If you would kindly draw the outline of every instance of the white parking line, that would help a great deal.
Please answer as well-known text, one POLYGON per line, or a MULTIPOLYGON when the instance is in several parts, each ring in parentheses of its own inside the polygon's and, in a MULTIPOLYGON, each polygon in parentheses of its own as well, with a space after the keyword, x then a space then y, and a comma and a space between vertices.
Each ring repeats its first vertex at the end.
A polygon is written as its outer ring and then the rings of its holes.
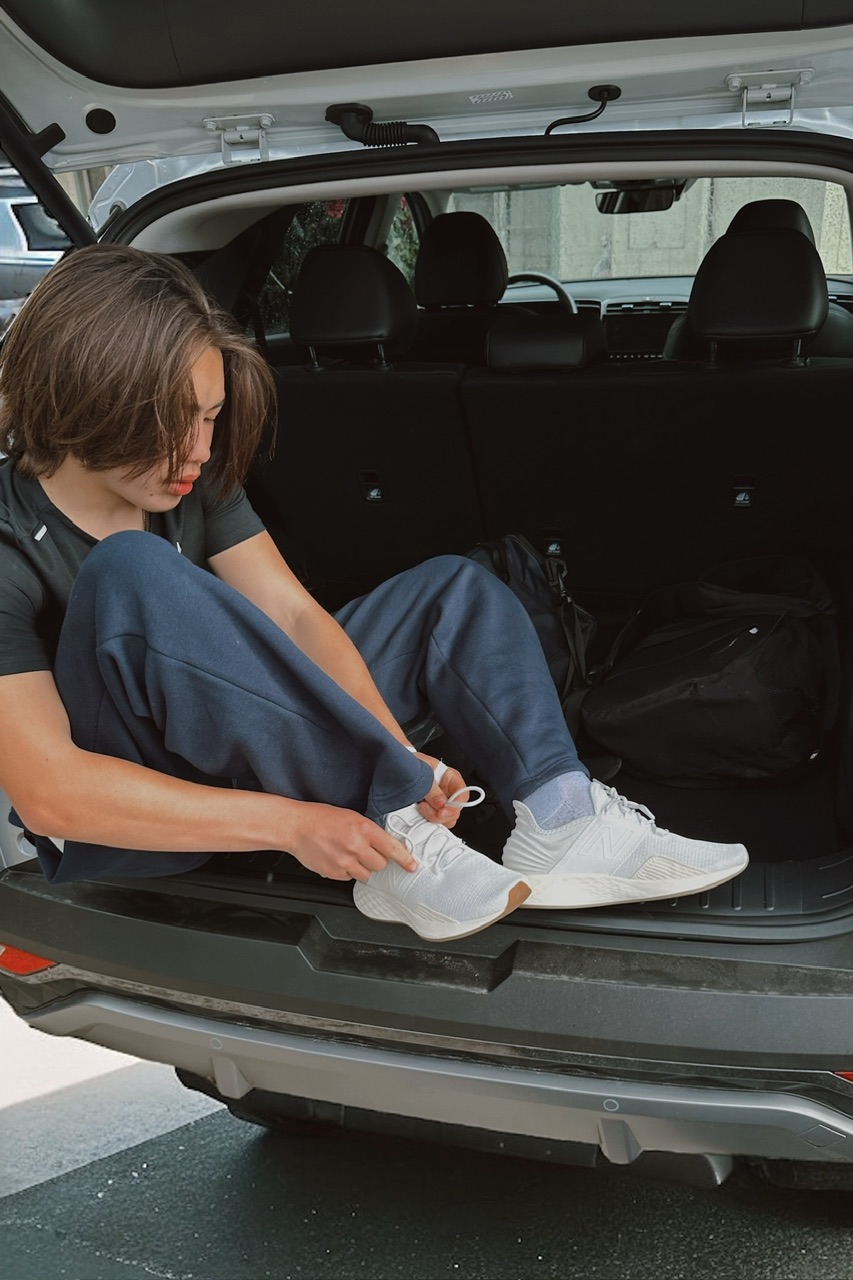
POLYGON ((181 1087, 171 1068, 144 1062, 82 1042, 48 1036, 29 1027, 0 1001, 0 1199, 163 1134, 221 1108, 219 1103, 181 1087))
POLYGON ((83 1041, 52 1037, 31 1028, 17 1016, 6 1002, 0 999, 0 1109, 13 1105, 132 1064, 136 1059, 83 1041))

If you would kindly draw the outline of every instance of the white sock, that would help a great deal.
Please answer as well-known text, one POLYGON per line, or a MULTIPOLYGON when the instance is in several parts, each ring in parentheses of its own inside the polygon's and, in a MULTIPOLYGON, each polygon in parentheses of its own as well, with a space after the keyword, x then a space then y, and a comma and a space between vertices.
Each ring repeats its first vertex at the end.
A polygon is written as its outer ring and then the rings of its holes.
POLYGON ((576 819, 592 815, 594 811, 590 790, 590 780, 584 772, 574 771, 560 775, 544 784, 523 800, 540 829, 549 830, 562 826, 576 819))

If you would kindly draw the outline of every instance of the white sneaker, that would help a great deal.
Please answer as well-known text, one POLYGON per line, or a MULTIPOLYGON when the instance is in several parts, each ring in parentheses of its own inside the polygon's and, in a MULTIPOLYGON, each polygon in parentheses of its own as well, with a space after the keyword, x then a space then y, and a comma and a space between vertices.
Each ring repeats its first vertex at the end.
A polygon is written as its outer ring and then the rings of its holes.
POLYGON ((392 862, 371 874, 368 882, 355 882, 353 896, 356 907, 369 918, 406 924, 423 938, 439 942, 463 938, 484 929, 520 906, 530 894, 530 887, 520 875, 470 848, 447 828, 422 818, 415 804, 387 816, 385 827, 409 848, 419 865, 413 873, 392 862))
POLYGON ((503 850, 503 865, 524 876, 534 889, 524 906, 546 908, 577 908, 674 898, 708 890, 738 875, 749 862, 744 845, 713 843, 685 838, 657 827, 648 809, 623 797, 593 779, 590 788, 595 813, 550 831, 539 828, 525 804, 515 801, 516 824, 503 850))

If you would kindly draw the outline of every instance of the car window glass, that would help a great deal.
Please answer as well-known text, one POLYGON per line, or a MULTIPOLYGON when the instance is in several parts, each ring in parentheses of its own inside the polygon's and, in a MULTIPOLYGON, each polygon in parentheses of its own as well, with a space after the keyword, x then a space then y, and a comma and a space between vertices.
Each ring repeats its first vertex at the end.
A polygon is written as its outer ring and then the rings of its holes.
POLYGON ((838 185, 809 178, 701 178, 689 183, 668 209, 614 215, 600 212, 596 202, 597 191, 588 183, 538 189, 471 190, 452 194, 448 208, 478 211, 492 224, 506 250, 510 272, 544 271, 564 281, 693 275, 713 242, 726 231, 737 209, 757 199, 795 199, 807 213, 827 275, 849 275, 853 270, 849 209, 845 190, 838 185))
POLYGON ((328 201, 314 201, 297 206, 293 218, 288 227, 259 297, 259 307, 264 329, 267 334, 285 334, 289 332, 291 300, 295 283, 304 257, 312 247, 339 242, 347 202, 343 200, 328 201))
POLYGON ((6 328, 27 297, 42 277, 70 246, 67 236, 16 172, 10 169, 0 169, 0 334, 6 328))
POLYGON ((26 201, 13 202, 11 206, 13 214, 23 231, 28 249, 33 251, 46 250, 57 250, 61 252, 71 247, 71 241, 53 217, 47 212, 42 204, 32 199, 26 201))
POLYGON ((388 231, 386 247, 387 256, 402 272, 410 284, 413 282, 415 265, 418 250, 419 240, 417 229, 410 204, 407 198, 403 196, 396 208, 388 231))

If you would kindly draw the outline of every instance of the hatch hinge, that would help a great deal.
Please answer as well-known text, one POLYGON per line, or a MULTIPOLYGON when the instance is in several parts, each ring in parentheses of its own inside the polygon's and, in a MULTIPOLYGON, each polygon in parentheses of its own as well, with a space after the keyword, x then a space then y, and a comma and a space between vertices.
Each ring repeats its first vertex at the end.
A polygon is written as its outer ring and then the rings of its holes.
POLYGON ((274 116, 268 113, 203 119, 204 129, 221 134, 221 148, 223 164, 228 165, 252 162, 265 161, 269 159, 269 149, 266 131, 274 124, 274 116))
POLYGON ((784 70, 770 70, 754 72, 736 72, 725 77, 728 89, 741 95, 742 127, 787 127, 793 123, 797 89, 810 83, 814 76, 814 68, 808 67, 784 70))

